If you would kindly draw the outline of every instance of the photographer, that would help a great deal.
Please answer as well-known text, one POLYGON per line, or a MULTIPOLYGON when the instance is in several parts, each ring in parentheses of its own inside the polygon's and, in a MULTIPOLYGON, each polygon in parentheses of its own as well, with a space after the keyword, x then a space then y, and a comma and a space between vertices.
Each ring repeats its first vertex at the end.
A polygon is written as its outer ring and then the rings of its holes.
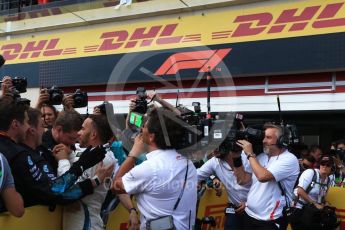
POLYGON ((141 225, 141 229, 157 229, 157 226, 164 226, 179 229, 193 229, 195 218, 195 214, 197 195, 197 177, 196 170, 192 162, 175 150, 181 145, 184 128, 178 123, 179 118, 169 110, 162 108, 158 108, 152 110, 149 114, 141 133, 135 139, 134 145, 125 161, 121 166, 115 178, 112 188, 116 193, 125 193, 137 195, 137 203, 141 214, 140 219, 141 225), (139 165, 134 167, 136 158, 143 152, 148 152, 146 161, 139 165))
POLYGON ((320 165, 320 169, 308 169, 304 171, 301 175, 299 179, 298 185, 295 192, 297 197, 295 204, 296 209, 292 223, 292 229, 296 230, 321 229, 334 229, 333 226, 327 226, 321 224, 321 212, 327 204, 325 200, 326 195, 329 188, 333 182, 331 175, 335 169, 335 163, 332 157, 326 156, 321 158, 320 165))
POLYGON ((139 131, 138 127, 137 127, 129 122, 131 113, 137 111, 144 112, 143 115, 146 113, 147 108, 147 103, 146 99, 150 99, 150 102, 157 102, 163 107, 171 111, 180 117, 181 113, 179 110, 163 99, 154 91, 152 91, 147 94, 146 95, 146 90, 143 88, 138 88, 137 93, 137 98, 135 99, 131 99, 130 101, 129 108, 129 112, 126 118, 126 126, 125 130, 123 130, 122 134, 123 136, 124 146, 128 151, 132 148, 133 144, 134 137, 136 136, 139 131), (137 104, 139 101, 139 105, 137 104), (145 102, 146 104, 144 107, 145 102))
MULTIPOLYGON (((228 195, 229 204, 225 211, 226 217, 226 221, 223 229, 232 230, 230 229, 238 230, 242 230, 244 227, 244 215, 245 203, 247 199, 247 195, 250 189, 251 181, 243 185, 239 185, 236 178, 233 170, 234 166, 233 158, 230 156, 233 154, 239 154, 241 153, 230 152, 225 154, 218 153, 220 152, 215 152, 215 156, 210 159, 199 168, 197 169, 198 179, 200 181, 205 179, 212 175, 216 175, 221 181, 224 185, 228 195)), ((246 157, 244 153, 240 155, 244 162, 246 157)), ((245 170, 250 172, 248 164, 245 169, 245 170)))
POLYGON ((2 95, 3 96, 4 96, 8 93, 9 93, 11 89, 13 86, 11 77, 7 76, 3 77, 1 85, 2 95))
POLYGON ((44 105, 48 105, 52 106, 54 105, 63 104, 64 110, 64 111, 69 110, 74 110, 73 106, 74 104, 73 95, 64 95, 62 90, 55 86, 52 86, 54 87, 40 89, 40 92, 38 100, 36 106, 37 109, 41 110, 41 109, 44 105))
POLYGON ((242 148, 246 155, 252 170, 252 174, 246 173, 238 155, 233 155, 235 164, 234 171, 237 178, 240 184, 247 183, 252 179, 252 184, 248 194, 245 212, 245 229, 286 229, 287 223, 283 216, 283 209, 285 205, 291 201, 291 196, 295 182, 299 173, 299 166, 297 158, 287 150, 286 136, 283 127, 271 124, 265 124, 265 136, 263 142, 263 149, 264 153, 256 157, 253 151, 252 144, 245 140, 240 140, 236 143, 242 148))

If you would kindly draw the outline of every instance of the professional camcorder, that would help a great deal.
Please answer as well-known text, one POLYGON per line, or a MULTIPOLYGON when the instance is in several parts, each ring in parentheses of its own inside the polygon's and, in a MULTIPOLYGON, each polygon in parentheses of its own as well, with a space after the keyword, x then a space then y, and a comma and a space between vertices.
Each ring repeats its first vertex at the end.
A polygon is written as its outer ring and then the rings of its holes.
POLYGON ((147 99, 146 89, 143 87, 138 87, 136 92, 137 96, 137 99, 135 101, 135 107, 133 111, 134 112, 141 114, 146 114, 147 110, 147 104, 148 104, 146 99, 147 99))
POLYGON ((243 150, 235 142, 243 139, 247 140, 253 144, 254 149, 260 149, 259 153, 262 149, 262 142, 264 135, 262 130, 250 127, 244 128, 242 124, 243 120, 243 115, 238 113, 233 114, 229 113, 222 115, 224 119, 220 119, 218 114, 216 114, 211 117, 205 117, 200 111, 198 106, 195 106, 196 112, 184 109, 184 113, 180 110, 182 114, 182 119, 190 126, 183 140, 182 148, 191 148, 191 150, 218 151, 220 158, 225 156, 231 151, 237 152, 243 150))
POLYGON ((63 96, 63 91, 59 88, 56 86, 52 86, 52 87, 48 89, 48 92, 50 96, 49 99, 48 103, 52 105, 58 105, 62 104, 63 96))
POLYGON ((75 108, 79 108, 86 107, 88 104, 88 97, 87 92, 83 92, 79 89, 77 89, 75 93, 73 95, 73 101, 74 99, 73 107, 75 108))

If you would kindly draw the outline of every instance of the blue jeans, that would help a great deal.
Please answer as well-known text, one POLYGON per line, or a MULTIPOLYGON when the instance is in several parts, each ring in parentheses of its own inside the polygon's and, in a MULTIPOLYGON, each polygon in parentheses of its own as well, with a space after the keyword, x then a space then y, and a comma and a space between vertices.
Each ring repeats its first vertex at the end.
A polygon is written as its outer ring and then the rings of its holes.
POLYGON ((224 227, 224 230, 243 230, 244 228, 244 212, 243 212, 239 214, 225 214, 226 219, 224 227))

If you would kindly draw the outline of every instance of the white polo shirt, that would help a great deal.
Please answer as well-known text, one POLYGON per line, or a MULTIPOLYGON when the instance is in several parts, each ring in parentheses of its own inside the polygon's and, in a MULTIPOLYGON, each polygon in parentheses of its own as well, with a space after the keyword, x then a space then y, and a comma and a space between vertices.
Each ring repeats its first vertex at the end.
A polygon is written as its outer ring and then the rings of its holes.
MULTIPOLYGON (((203 180, 207 178, 211 175, 216 175, 224 185, 226 189, 228 196, 229 201, 237 206, 242 202, 246 202, 248 193, 251 185, 251 182, 243 186, 238 184, 233 170, 228 163, 215 157, 213 157, 200 167, 197 171, 199 181, 203 180)), ((251 172, 249 164, 244 164, 245 171, 251 172)), ((243 152, 241 155, 243 163, 246 163, 246 156, 243 152)))
MULTIPOLYGON (((325 181, 321 181, 320 174, 320 170, 318 169, 307 169, 301 175, 299 179, 298 187, 302 188, 306 191, 311 184, 311 188, 308 195, 312 200, 320 204, 321 204, 324 197, 326 196, 328 189, 332 184, 334 176, 332 175, 328 177, 327 177, 325 181), (311 183, 314 176, 314 170, 315 170, 315 173, 316 179, 315 183, 311 183)), ((302 203, 301 205, 298 201, 295 207, 300 208, 302 208, 302 203)), ((304 203, 307 203, 304 199, 300 197, 299 199, 304 203)), ((297 197, 297 187, 295 190, 295 194, 297 197)))
POLYGON ((289 197, 291 202, 294 185, 299 173, 299 166, 298 159, 291 153, 286 150, 278 156, 274 156, 269 158, 267 154, 263 153, 256 157, 260 165, 272 173, 275 179, 267 182, 262 183, 258 181, 254 173, 252 173, 252 185, 249 191, 245 210, 248 215, 258 220, 263 220, 265 221, 274 220, 282 216, 282 209, 286 204, 284 195, 282 196, 277 182, 280 181, 286 193, 289 197))
POLYGON ((181 155, 174 150, 156 150, 147 154, 147 160, 135 167, 123 176, 122 179, 125 191, 129 194, 136 194, 137 204, 141 214, 140 218, 141 224, 141 229, 146 229, 146 220, 155 219, 162 216, 173 215, 175 225, 176 229, 192 229, 195 221, 195 216, 197 196, 197 175, 196 170, 192 162, 181 155), (185 177, 187 162, 189 166, 186 184, 183 195, 177 208, 173 213, 173 208, 181 192, 185 177))

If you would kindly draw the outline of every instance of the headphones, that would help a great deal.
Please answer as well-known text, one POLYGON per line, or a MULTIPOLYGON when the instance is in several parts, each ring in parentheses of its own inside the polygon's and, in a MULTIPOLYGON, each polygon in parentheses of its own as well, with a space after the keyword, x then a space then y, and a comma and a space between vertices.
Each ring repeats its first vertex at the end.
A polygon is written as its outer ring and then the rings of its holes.
POLYGON ((286 127, 284 126, 277 126, 281 131, 282 134, 278 137, 276 145, 280 148, 287 148, 290 142, 290 139, 288 133, 289 133, 286 127))

